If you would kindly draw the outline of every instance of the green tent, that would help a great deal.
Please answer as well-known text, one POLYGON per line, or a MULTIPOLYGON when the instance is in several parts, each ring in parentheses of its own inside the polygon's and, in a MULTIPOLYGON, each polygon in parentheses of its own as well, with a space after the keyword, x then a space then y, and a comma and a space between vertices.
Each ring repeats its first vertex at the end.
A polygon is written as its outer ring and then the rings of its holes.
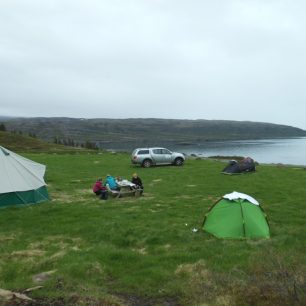
POLYGON ((270 238, 269 227, 265 213, 257 201, 253 198, 245 194, 237 192, 233 192, 224 196, 214 204, 205 216, 203 224, 203 230, 219 238, 243 239, 244 238, 270 238))
POLYGON ((46 166, 25 158, 0 146, 0 207, 19 204, 38 203, 49 199, 49 198, 44 177, 46 166))

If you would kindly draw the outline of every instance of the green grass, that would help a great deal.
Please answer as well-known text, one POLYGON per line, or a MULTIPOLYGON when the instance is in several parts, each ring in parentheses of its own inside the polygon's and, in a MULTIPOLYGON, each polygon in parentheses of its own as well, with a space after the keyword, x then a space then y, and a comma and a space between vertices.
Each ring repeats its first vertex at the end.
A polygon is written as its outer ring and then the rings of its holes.
POLYGON ((219 174, 225 164, 219 161, 207 160, 188 160, 183 167, 157 167, 145 169, 130 165, 129 155, 123 153, 77 154, 25 154, 24 156, 47 165, 46 181, 52 201, 34 205, 0 209, 0 288, 21 292, 25 289, 35 286, 32 277, 40 272, 53 271, 50 278, 42 284, 44 288, 31 292, 30 296, 38 301, 47 300, 64 300, 65 304, 98 305, 164 305, 165 301, 170 305, 302 305, 305 300, 306 233, 305 229, 306 209, 305 169, 297 167, 282 167, 259 165, 256 173, 233 176, 219 174), (219 240, 201 230, 204 216, 210 206, 223 195, 233 191, 247 193, 259 201, 267 214, 271 228, 271 240, 219 240), (105 177, 108 173, 129 179, 136 170, 146 186, 144 196, 139 198, 128 197, 101 201, 90 190, 97 177, 105 177), (197 233, 192 232, 193 227, 199 229, 197 233))

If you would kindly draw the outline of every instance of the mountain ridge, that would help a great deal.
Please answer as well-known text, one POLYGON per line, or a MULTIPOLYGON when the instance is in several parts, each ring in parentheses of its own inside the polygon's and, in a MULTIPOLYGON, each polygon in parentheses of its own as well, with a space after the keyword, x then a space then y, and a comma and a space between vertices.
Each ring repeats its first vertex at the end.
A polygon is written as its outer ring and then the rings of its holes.
POLYGON ((55 138, 60 139, 70 139, 82 143, 88 141, 96 143, 99 147, 106 148, 110 147, 115 148, 130 148, 136 146, 149 146, 167 144, 181 144, 190 145, 208 141, 262 139, 300 137, 306 137, 306 131, 296 127, 272 123, 247 121, 219 120, 195 119, 172 119, 150 118, 128 118, 124 119, 90 118, 52 117, 33 117, 29 118, 19 117, 7 118, 3 121, 8 131, 20 131, 27 134, 31 133, 44 140, 49 142, 53 142, 55 138))

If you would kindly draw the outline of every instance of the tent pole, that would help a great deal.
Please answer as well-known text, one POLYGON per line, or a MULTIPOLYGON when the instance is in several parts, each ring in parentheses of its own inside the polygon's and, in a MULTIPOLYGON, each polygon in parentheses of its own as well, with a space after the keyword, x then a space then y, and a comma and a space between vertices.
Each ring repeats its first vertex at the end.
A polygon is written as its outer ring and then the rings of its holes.
POLYGON ((243 212, 242 205, 241 205, 243 200, 239 199, 239 201, 241 213, 243 226, 243 232, 245 238, 246 236, 245 225, 244 216, 243 212))

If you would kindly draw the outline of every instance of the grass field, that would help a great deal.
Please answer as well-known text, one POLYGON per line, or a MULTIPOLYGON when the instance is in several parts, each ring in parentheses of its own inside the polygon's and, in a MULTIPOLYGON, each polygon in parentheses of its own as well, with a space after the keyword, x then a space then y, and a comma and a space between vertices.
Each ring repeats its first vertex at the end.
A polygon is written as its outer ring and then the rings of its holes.
POLYGON ((189 159, 183 167, 157 167, 145 169, 130 165, 129 154, 120 153, 82 154, 21 154, 26 157, 47 165, 46 179, 51 201, 29 206, 0 209, 0 288, 20 292, 38 285, 43 287, 26 294, 35 301, 22 301, 19 305, 168 305, 306 305, 306 232, 305 228, 306 212, 306 172, 304 168, 266 165, 259 165, 255 174, 231 176, 219 174, 225 165, 221 161, 189 159), (267 214, 271 229, 271 240, 220 240, 202 231, 201 227, 204 216, 210 206, 223 195, 233 191, 247 193, 259 201, 267 214), (145 185, 144 197, 128 197, 100 201, 90 190, 97 177, 105 177, 107 173, 129 179, 136 170, 145 185), (38 282, 34 277, 43 272, 48 272, 45 281, 38 282), (200 231, 193 232, 194 227, 200 231))

